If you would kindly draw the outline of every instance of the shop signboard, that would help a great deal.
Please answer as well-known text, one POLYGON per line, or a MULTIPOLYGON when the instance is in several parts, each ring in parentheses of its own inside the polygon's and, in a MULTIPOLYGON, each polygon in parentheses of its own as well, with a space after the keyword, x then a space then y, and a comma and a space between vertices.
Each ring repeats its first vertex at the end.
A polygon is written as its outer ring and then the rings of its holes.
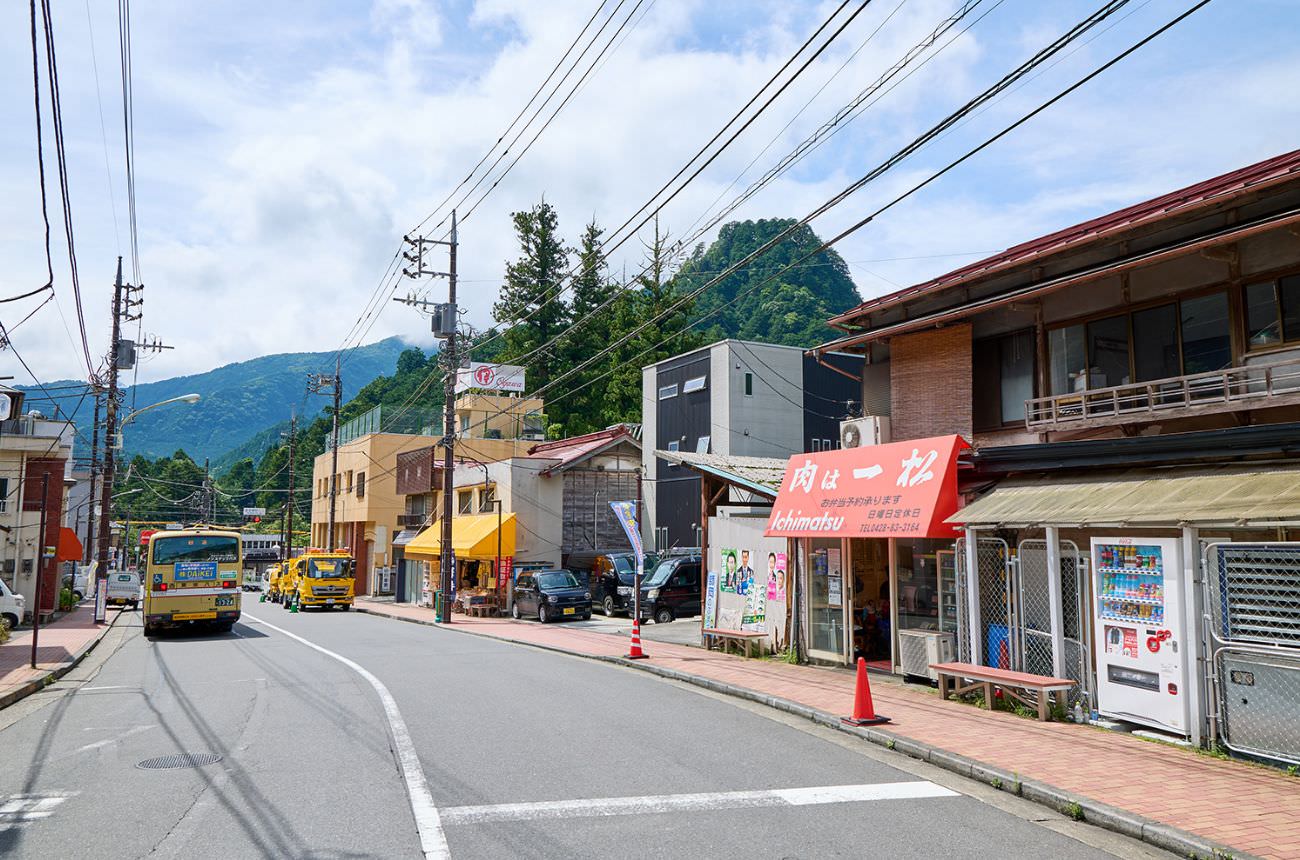
POLYGON ((458 370, 457 374, 456 393, 471 389, 478 389, 521 393, 525 392, 525 368, 519 366, 479 362, 471 362, 469 367, 458 370))
POLYGON ((870 537, 955 538, 956 528, 944 521, 958 509, 956 455, 969 445, 959 436, 954 435, 873 446, 798 454, 790 458, 764 534, 771 537, 870 537))
POLYGON ((500 558, 500 566, 498 572, 498 578, 497 587, 499 591, 503 591, 507 589, 508 584, 512 584, 513 580, 512 576, 513 572, 513 556, 504 556, 500 558))

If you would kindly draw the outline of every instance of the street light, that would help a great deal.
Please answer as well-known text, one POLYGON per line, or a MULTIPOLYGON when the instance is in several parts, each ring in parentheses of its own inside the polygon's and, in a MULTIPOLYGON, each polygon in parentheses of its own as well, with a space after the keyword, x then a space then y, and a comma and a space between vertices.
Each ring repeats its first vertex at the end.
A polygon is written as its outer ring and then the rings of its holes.
POLYGON ((161 406, 177 403, 182 403, 192 404, 198 402, 202 396, 194 392, 158 402, 132 412, 122 420, 118 428, 114 442, 114 448, 120 451, 123 447, 123 431, 126 425, 143 413, 161 406))

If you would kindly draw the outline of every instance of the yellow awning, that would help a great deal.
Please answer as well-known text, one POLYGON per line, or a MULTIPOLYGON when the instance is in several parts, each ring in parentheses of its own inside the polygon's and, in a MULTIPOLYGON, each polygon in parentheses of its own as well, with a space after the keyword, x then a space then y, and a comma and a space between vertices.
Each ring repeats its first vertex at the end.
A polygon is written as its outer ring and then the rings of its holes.
MULTIPOLYGON (((460 515, 452 517, 452 546, 459 559, 494 560, 498 552, 497 533, 498 517, 496 513, 475 515, 460 515)), ((441 536, 442 526, 440 520, 424 530, 406 545, 404 551, 406 557, 415 557, 436 560, 441 556, 441 536)), ((502 557, 514 556, 515 552, 515 513, 505 513, 501 519, 500 553, 502 557)))
POLYGON ((1100 526, 1113 525, 1155 527, 1180 525, 1265 526, 1300 523, 1300 467, 1275 464, 1252 466, 1213 466, 1138 470, 1122 473, 1091 473, 1079 476, 1012 479, 1002 483, 949 518, 948 522, 977 526, 1050 525, 1100 526))

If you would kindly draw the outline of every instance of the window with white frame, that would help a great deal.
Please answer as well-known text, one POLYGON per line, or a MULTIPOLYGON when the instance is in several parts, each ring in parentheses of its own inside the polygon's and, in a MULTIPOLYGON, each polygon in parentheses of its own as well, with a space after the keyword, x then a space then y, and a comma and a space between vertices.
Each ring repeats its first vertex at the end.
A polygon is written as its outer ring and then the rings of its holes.
POLYGON ((709 449, 711 441, 711 435, 703 435, 698 438, 696 446, 696 453, 701 453, 705 454, 709 453, 709 449))
POLYGON ((665 400, 673 398, 678 395, 678 385, 674 382, 673 384, 660 387, 658 391, 658 400, 665 400))
POLYGON ((682 387, 682 393, 691 393, 703 390, 706 386, 706 376, 703 375, 686 380, 682 387))

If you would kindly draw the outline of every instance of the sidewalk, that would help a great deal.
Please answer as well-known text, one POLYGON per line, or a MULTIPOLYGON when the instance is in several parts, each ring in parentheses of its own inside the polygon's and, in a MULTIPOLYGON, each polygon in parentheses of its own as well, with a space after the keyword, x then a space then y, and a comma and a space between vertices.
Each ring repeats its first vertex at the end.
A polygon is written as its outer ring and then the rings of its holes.
MULTIPOLYGON (((1222 759, 1124 734, 1066 723, 1045 723, 939 699, 934 690, 883 681, 872 686, 877 711, 893 719, 884 729, 850 730, 873 741, 986 782, 1184 856, 1246 855, 1300 860, 1300 779, 1268 768, 1222 759)), ((652 660, 623 661, 628 643, 607 634, 576 629, 563 624, 545 625, 501 619, 475 619, 456 615, 452 629, 621 663, 758 701, 839 726, 834 717, 851 711, 854 680, 852 672, 738 657, 692 647, 655 643, 646 646, 652 660)), ((360 611, 421 623, 432 623, 433 611, 404 604, 380 604, 358 599, 360 611)))
POLYGON ((53 622, 41 626, 37 651, 37 669, 30 668, 32 632, 30 625, 13 632, 9 641, 0 647, 0 709, 40 689, 51 680, 60 677, 77 664, 110 628, 117 613, 109 613, 108 624, 96 625, 93 620, 94 612, 93 602, 87 602, 53 622))

